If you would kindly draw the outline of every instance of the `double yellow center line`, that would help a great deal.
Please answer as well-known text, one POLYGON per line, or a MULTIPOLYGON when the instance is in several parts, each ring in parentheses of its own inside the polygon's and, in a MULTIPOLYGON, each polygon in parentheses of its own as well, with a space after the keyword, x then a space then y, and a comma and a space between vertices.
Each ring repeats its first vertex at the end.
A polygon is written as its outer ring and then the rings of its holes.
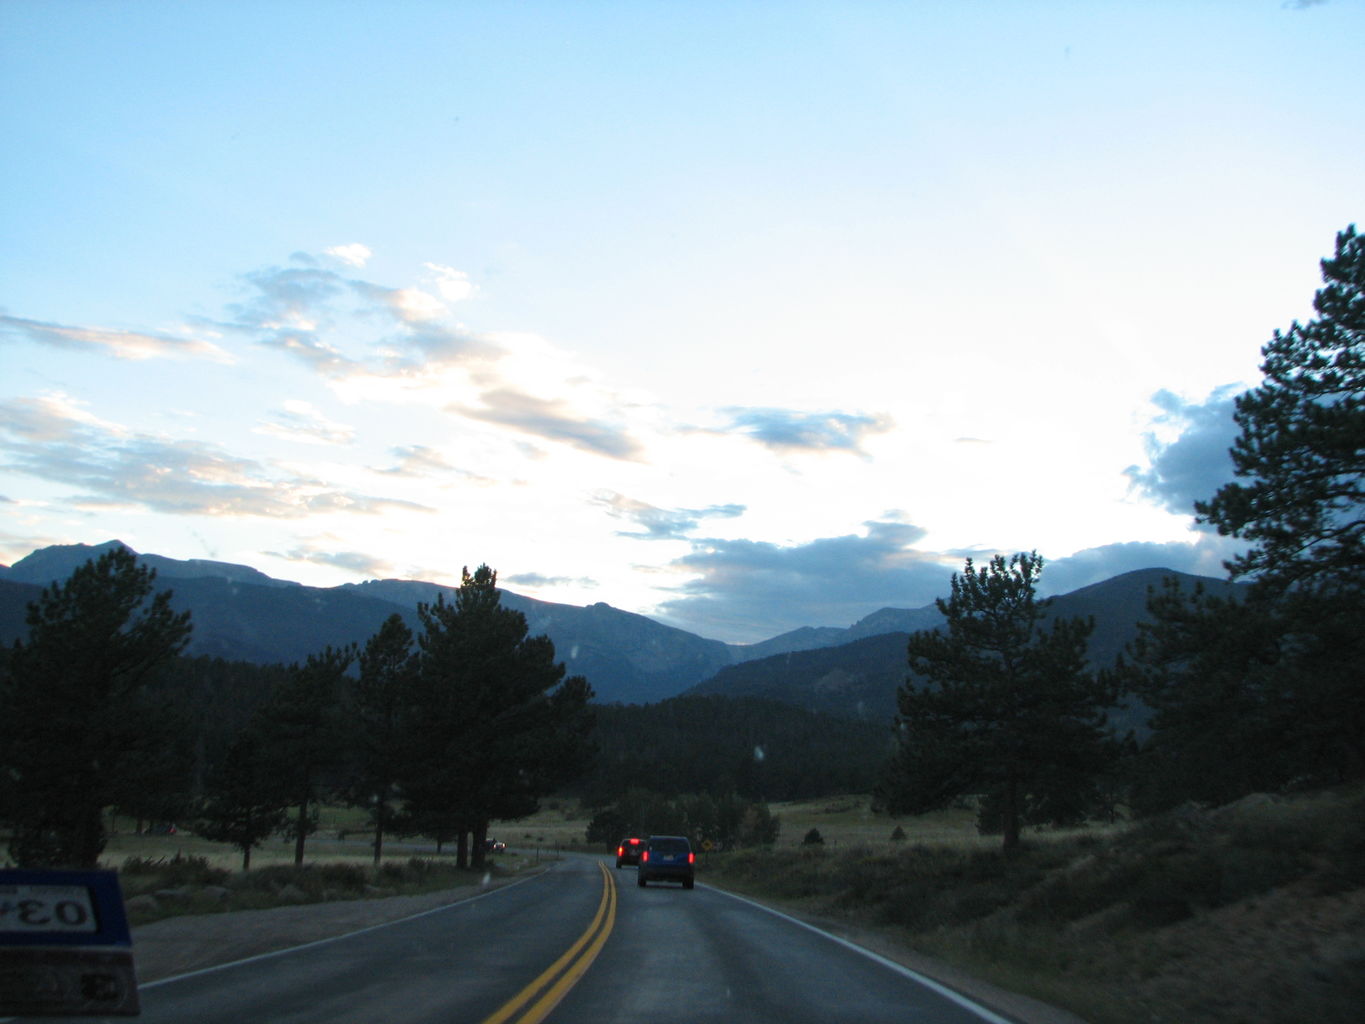
POLYGON ((591 924, 569 949, 538 977, 496 1012, 487 1018, 482 1024, 500 1024, 515 1020, 515 1024, 539 1024, 579 980, 595 959, 613 928, 616 909, 616 886, 610 872, 599 862, 598 866, 602 874, 603 891, 597 912, 591 924))

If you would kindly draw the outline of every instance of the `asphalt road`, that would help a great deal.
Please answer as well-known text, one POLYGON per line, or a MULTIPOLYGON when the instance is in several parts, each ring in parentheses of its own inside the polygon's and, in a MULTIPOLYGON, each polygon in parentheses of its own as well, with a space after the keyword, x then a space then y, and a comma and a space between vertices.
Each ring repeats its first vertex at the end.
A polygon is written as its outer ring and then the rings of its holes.
MULTIPOLYGON (((782 915, 700 884, 691 892, 667 883, 638 888, 634 868, 612 869, 610 860, 570 855, 537 875, 458 904, 345 937, 141 986, 141 1020, 149 1024, 532 1024, 610 1024, 617 1021, 689 1024, 712 1021, 796 1024, 915 1022, 923 1024, 1008 1024, 1004 1019, 894 965, 782 915)), ((125 1021, 130 1017, 45 1019, 125 1021)))

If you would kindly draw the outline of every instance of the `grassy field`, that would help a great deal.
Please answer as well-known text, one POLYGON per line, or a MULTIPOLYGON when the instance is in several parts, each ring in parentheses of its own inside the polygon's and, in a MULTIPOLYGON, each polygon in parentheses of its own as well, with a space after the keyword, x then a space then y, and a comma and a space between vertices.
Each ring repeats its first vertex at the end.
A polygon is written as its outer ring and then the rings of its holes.
POLYGON ((457 870, 454 845, 446 844, 438 854, 435 843, 423 837, 385 837, 383 865, 374 868, 371 838, 362 812, 342 807, 325 807, 320 810, 318 830, 307 839, 303 868, 294 867, 294 840, 279 836, 252 850, 250 872, 241 871, 242 853, 228 844, 211 842, 185 831, 138 833, 130 820, 114 817, 101 865, 118 871, 132 924, 143 924, 166 917, 328 901, 415 894, 481 883, 487 875, 510 875, 528 869, 572 846, 583 848, 584 826, 575 808, 567 813, 549 806, 534 819, 492 829, 489 835, 509 843, 509 851, 489 856, 482 871, 457 870))

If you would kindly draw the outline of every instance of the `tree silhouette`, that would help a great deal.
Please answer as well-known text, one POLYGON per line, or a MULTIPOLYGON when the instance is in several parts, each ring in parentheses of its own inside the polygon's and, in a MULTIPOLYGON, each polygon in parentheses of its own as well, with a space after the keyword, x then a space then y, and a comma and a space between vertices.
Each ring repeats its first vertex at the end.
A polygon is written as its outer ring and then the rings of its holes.
POLYGON ((139 565, 133 552, 118 546, 77 568, 65 582, 51 585, 27 608, 28 637, 14 643, 0 663, 0 817, 12 826, 10 854, 20 865, 94 867, 104 846, 103 809, 127 794, 127 785, 145 765, 138 762, 153 747, 171 740, 156 727, 167 720, 149 693, 149 682, 187 643, 190 633, 189 614, 172 611, 169 590, 153 595, 155 571, 139 565))
POLYGON ((322 653, 309 655, 303 664, 292 666, 282 684, 258 713, 254 727, 279 777, 290 793, 297 812, 291 826, 295 841, 295 865, 302 866, 307 835, 316 829, 316 807, 325 778, 336 773, 342 759, 344 743, 342 709, 343 688, 346 672, 356 655, 354 646, 335 648, 328 646, 322 653))
POLYGON ((385 831, 395 824, 395 803, 412 715, 413 688, 418 665, 413 634, 397 612, 369 639, 359 656, 359 672, 351 718, 351 743, 353 747, 353 775, 348 789, 350 803, 369 808, 374 826, 373 857, 375 865, 381 864, 385 831))
POLYGON ((1232 577, 1247 577, 1278 593, 1296 589, 1334 593, 1343 588, 1358 598, 1365 581, 1365 361, 1365 240, 1352 225, 1337 235, 1335 257, 1321 261, 1324 286, 1314 297, 1318 319, 1275 333, 1262 350, 1263 384, 1237 397, 1235 418, 1241 430, 1230 452, 1239 481, 1222 487, 1210 501, 1195 504, 1200 519, 1216 526, 1220 533, 1253 541, 1254 547, 1228 564, 1232 577))
POLYGON ((943 807, 963 794, 982 794, 998 813, 1006 852, 1018 847, 1021 823, 1031 800, 1034 806, 1063 798, 1073 803, 1092 785, 1108 756, 1105 710, 1115 699, 1114 688, 1087 670, 1086 649, 1092 623, 1077 619, 1055 621, 1045 628, 1047 602, 1035 600, 1035 586, 1044 561, 1034 552, 994 557, 986 568, 976 569, 968 558, 962 573, 953 575, 950 599, 936 602, 946 621, 943 629, 913 633, 907 645, 912 677, 898 690, 897 751, 884 772, 877 794, 879 806, 893 813, 921 813, 943 807))
POLYGON ((249 730, 238 736, 231 745, 224 759, 209 771, 205 780, 205 791, 198 808, 195 830, 202 837, 213 841, 230 843, 243 852, 243 872, 250 869, 251 850, 289 823, 287 809, 294 796, 277 770, 275 759, 259 732, 249 730))
POLYGON ((591 756, 591 689, 581 676, 564 680, 565 666, 554 661, 554 645, 544 636, 530 637, 525 615, 501 606, 494 570, 483 564, 471 575, 466 567, 453 601, 418 606, 422 627, 413 703, 415 715, 409 736, 408 761, 402 781, 406 813, 416 819, 441 822, 457 830, 457 859, 481 867, 488 827, 493 819, 512 820, 533 813, 541 796, 583 771, 591 756))
POLYGON ((1252 542, 1249 550, 1226 564, 1230 575, 1251 583, 1246 601, 1230 602, 1168 589, 1149 600, 1150 620, 1133 652, 1132 683, 1154 709, 1154 734, 1141 760, 1140 795, 1154 808, 1184 799, 1229 800, 1256 790, 1336 783, 1365 775, 1365 693, 1358 669, 1365 657, 1365 433, 1365 239, 1351 225, 1337 235, 1335 255, 1320 262, 1324 284, 1314 297, 1317 319, 1276 332, 1262 350, 1264 381, 1236 400, 1236 420, 1241 429, 1230 452, 1238 479, 1195 507, 1199 518, 1225 534, 1252 542))

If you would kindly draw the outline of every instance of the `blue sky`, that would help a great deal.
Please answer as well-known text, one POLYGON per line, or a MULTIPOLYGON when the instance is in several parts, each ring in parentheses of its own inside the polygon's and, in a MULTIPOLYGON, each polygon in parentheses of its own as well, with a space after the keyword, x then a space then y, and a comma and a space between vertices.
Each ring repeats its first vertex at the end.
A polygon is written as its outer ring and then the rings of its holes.
POLYGON ((1190 505, 1228 479, 1232 397, 1258 380, 1259 349, 1275 329, 1307 316, 1336 232, 1365 211, 1365 90, 1359 74, 1362 2, 744 3, 91 2, 0 2, 0 229, 0 563, 50 544, 121 539, 141 552, 238 562, 314 586, 388 576, 457 582, 462 565, 492 564, 507 588, 549 601, 614 604, 719 639, 751 642, 800 625, 846 625, 881 607, 929 604, 964 558, 1035 548, 1049 560, 1044 585, 1061 592, 1131 569, 1158 565, 1219 576, 1229 542, 1195 526, 1190 505))

